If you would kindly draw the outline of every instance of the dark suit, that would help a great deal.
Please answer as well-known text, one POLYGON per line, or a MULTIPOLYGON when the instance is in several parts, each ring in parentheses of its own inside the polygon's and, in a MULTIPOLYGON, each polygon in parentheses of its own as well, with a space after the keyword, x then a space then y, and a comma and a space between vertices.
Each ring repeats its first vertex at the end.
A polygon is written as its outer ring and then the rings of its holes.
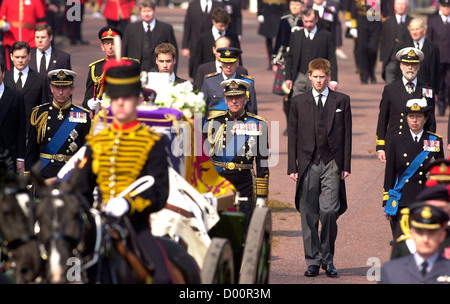
POLYGON ((240 0, 223 0, 224 8, 225 8, 229 14, 231 18, 231 21, 228 27, 229 30, 237 34, 238 35, 242 35, 243 32, 242 27, 242 4, 240 0))
MULTIPOLYGON (((409 132, 405 113, 407 100, 411 99, 422 98, 423 89, 430 88, 418 82, 415 90, 412 94, 408 94, 403 83, 402 78, 390 84, 385 86, 382 94, 382 98, 380 102, 380 109, 376 133, 377 138, 376 147, 376 151, 385 150, 387 156, 388 153, 390 141, 394 134, 398 133, 409 132)), ((424 130, 434 132, 436 131, 436 123, 434 111, 434 98, 427 98, 428 105, 432 107, 430 115, 424 127, 424 130)))
MULTIPOLYGON (((216 59, 213 59, 215 60, 202 64, 198 67, 194 82, 197 88, 201 89, 202 87, 205 76, 217 72, 216 67, 216 59)), ((248 75, 248 70, 242 66, 238 65, 236 73, 239 75, 248 75)))
POLYGON ((151 41, 148 46, 146 42, 148 38, 144 29, 142 22, 136 22, 128 25, 123 35, 122 48, 122 55, 125 57, 129 57, 134 58, 140 61, 142 70, 149 71, 153 68, 157 68, 156 61, 156 57, 154 53, 154 50, 156 46, 162 43, 169 43, 173 45, 177 51, 177 62, 178 60, 178 47, 172 25, 157 20, 151 34, 151 41))
POLYGON ((212 6, 208 13, 203 12, 200 4, 200 0, 194 0, 190 2, 190 3, 185 15, 184 24, 183 38, 182 43, 182 49, 189 49, 191 54, 191 58, 189 60, 189 77, 193 78, 195 77, 194 70, 194 63, 192 59, 199 39, 199 34, 211 28, 212 24, 211 12, 218 7, 223 7, 223 3, 218 1, 212 1, 212 6))
MULTIPOLYGON (((333 1, 326 1, 323 12, 322 16, 319 16, 319 20, 317 24, 318 28, 323 29, 328 31, 332 34, 333 44, 335 46, 342 46, 342 38, 338 36, 337 32, 341 33, 339 15, 339 2, 333 1)), ((308 3, 308 7, 313 8, 313 4, 312 0, 311 3, 308 3)))
MULTIPOLYGON (((389 190, 394 189, 397 179, 400 179, 405 171, 413 161, 424 149, 424 141, 429 139, 430 133, 424 131, 418 143, 414 142, 409 127, 407 126, 401 134, 396 134, 392 137, 387 156, 387 160, 385 169, 383 206, 386 205, 389 190)), ((428 157, 411 177, 401 190, 402 195, 401 199, 398 203, 399 209, 396 215, 392 217, 392 232, 395 240, 402 235, 399 223, 401 216, 401 209, 407 207, 415 201, 417 196, 425 187, 425 183, 427 179, 426 174, 423 169, 425 167, 434 160, 444 158, 444 148, 442 138, 438 135, 436 140, 439 144, 440 150, 435 152, 430 152, 428 157)), ((406 122, 406 115, 404 119, 406 122)))
MULTIPOLYGON (((46 79, 35 71, 30 68, 28 74, 26 81, 23 85, 22 91, 20 92, 23 96, 25 107, 26 130, 26 134, 28 134, 30 127, 30 121, 32 109, 37 106, 46 103, 48 99, 46 79)), ((6 71, 4 81, 5 85, 11 88, 15 89, 14 73, 12 68, 10 71, 6 71)))
MULTIPOLYGON (((212 50, 212 49, 215 44, 215 40, 211 29, 210 29, 200 34, 196 48, 194 53, 191 54, 193 62, 193 75, 195 76, 198 68, 200 65, 214 60, 216 59, 215 55, 212 50)), ((230 47, 235 47, 240 49, 241 48, 239 40, 238 35, 228 30, 226 30, 225 36, 229 38, 231 41, 230 47)), ((239 65, 242 65, 242 60, 240 55, 239 58, 239 65)))
POLYGON ((440 281, 437 279, 450 276, 450 261, 440 256, 438 258, 431 270, 427 273, 425 277, 422 276, 416 263, 413 255, 409 255, 404 257, 392 260, 385 263, 381 269, 381 284, 434 284, 445 283, 440 281))
POLYGON ((332 91, 328 89, 329 93, 324 106, 323 114, 321 116, 311 90, 306 93, 294 96, 290 107, 288 145, 288 174, 298 173, 295 201, 296 207, 301 216, 302 228, 306 262, 307 266, 333 263, 334 245, 337 233, 337 226, 336 221, 340 214, 344 213, 347 208, 345 181, 340 179, 341 171, 351 172, 352 124, 350 101, 349 96, 341 93, 332 91), (325 184, 333 183, 332 191, 320 191, 325 184), (322 225, 320 235, 320 241, 317 229, 319 218, 322 225), (311 175, 321 171, 322 179, 311 175), (330 156, 331 151, 331 157, 327 162, 325 155, 330 156), (327 150, 321 148, 327 146, 327 150), (323 152, 328 150, 328 154, 323 152))
POLYGON ((395 76, 398 72, 397 68, 398 64, 398 60, 395 57, 397 50, 401 49, 397 46, 400 44, 412 44, 412 39, 408 30, 408 25, 413 18, 406 14, 404 23, 398 24, 395 16, 388 17, 382 24, 380 52, 380 60, 383 64, 382 69, 382 77, 386 82, 388 84, 399 78, 395 76))
MULTIPOLYGON (((71 70, 71 59, 70 54, 58 49, 52 48, 52 50, 46 71, 45 70, 45 75, 43 75, 46 79, 47 85, 48 101, 53 100, 53 95, 50 89, 50 78, 46 76, 48 72, 57 69, 66 69, 71 70)), ((30 50, 31 58, 29 64, 31 69, 42 74, 39 69, 40 65, 36 58, 37 48, 34 48, 30 50)))
POLYGON ((312 59, 319 58, 327 59, 331 65, 331 81, 338 81, 336 54, 335 56, 335 47, 332 42, 331 33, 325 30, 317 30, 314 36, 313 40, 306 38, 304 30, 293 32, 290 39, 290 49, 287 55, 285 74, 285 80, 291 80, 295 83, 299 73, 301 73, 307 76, 309 63, 312 59))
POLYGON ((426 38, 433 42, 438 46, 440 53, 440 59, 439 78, 440 84, 438 98, 437 102, 439 110, 443 115, 447 106, 446 102, 446 98, 450 98, 450 23, 444 24, 442 19, 439 14, 435 14, 430 16, 428 20, 427 34, 426 38))
POLYGON ((4 91, 2 96, 0 99, 0 154, 4 152, 8 149, 13 162, 14 170, 17 158, 25 159, 26 132, 25 113, 25 108, 23 96, 8 86, 4 86, 4 91))

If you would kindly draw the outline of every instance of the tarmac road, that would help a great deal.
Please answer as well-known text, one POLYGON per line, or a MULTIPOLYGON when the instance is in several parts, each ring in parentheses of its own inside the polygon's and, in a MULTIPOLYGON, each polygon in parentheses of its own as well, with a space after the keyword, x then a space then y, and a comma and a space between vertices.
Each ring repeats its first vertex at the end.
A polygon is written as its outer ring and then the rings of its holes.
MULTIPOLYGON (((307 278, 303 274, 307 268, 304 259, 300 217, 294 206, 295 184, 287 175, 287 137, 282 135, 287 125, 282 108, 282 97, 271 93, 275 73, 266 69, 268 65, 264 38, 257 34, 256 14, 243 10, 244 22, 244 32, 241 44, 243 51, 243 61, 251 76, 255 78, 259 115, 266 118, 269 122, 272 162, 277 165, 272 167, 270 173, 270 200, 285 207, 273 209, 273 245, 270 283, 278 284, 375 284, 374 277, 377 273, 377 267, 389 259, 391 249, 389 242, 391 238, 389 224, 383 217, 382 200, 382 187, 384 175, 384 165, 379 162, 375 155, 375 134, 379 103, 384 84, 381 78, 381 66, 377 66, 377 84, 361 85, 356 70, 352 54, 353 40, 344 38, 343 50, 350 59, 344 60, 338 59, 339 81, 338 91, 350 95, 353 118, 352 174, 346 179, 348 210, 338 220, 338 233, 334 263, 339 273, 338 278, 328 278, 322 270, 317 278, 307 278)), ((72 69, 79 74, 75 84, 74 102, 81 103, 84 95, 86 77, 88 72, 88 64, 103 57, 97 34, 98 30, 107 23, 104 19, 92 19, 91 8, 87 6, 83 28, 83 38, 89 41, 90 45, 70 46, 69 40, 59 37, 59 47, 72 54, 72 69)), ((177 8, 156 7, 156 19, 173 24, 179 48, 181 49, 182 33, 185 10, 177 8)), ((444 137, 444 142, 447 142, 447 117, 437 117, 437 133, 444 137)), ((187 79, 187 59, 180 55, 178 75, 187 79)))

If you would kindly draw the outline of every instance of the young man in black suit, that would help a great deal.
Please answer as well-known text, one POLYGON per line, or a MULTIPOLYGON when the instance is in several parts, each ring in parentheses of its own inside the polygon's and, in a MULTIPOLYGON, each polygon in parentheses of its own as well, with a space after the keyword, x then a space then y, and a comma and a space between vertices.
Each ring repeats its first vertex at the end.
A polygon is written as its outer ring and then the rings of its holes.
POLYGON ((168 43, 162 43, 155 48, 156 64, 158 68, 159 73, 165 73, 169 74, 169 81, 174 84, 179 84, 184 82, 188 80, 178 77, 174 71, 174 68, 176 64, 177 53, 175 48, 172 44, 168 43))
POLYGON ((400 68, 402 72, 402 78, 384 87, 381 101, 376 133, 376 145, 377 157, 382 163, 386 163, 386 158, 390 145, 390 141, 394 134, 401 133, 407 130, 407 124, 404 113, 405 107, 408 100, 412 99, 426 97, 427 103, 431 108, 430 115, 424 128, 427 131, 436 132, 435 107, 434 97, 432 88, 421 83, 417 78, 418 72, 420 68, 420 63, 424 57, 423 52, 414 48, 409 47, 401 50, 396 54, 397 60, 400 61, 400 68))
MULTIPOLYGON (((240 44, 239 39, 237 34, 232 32, 228 30, 228 26, 231 20, 230 17, 225 8, 219 7, 213 10, 211 15, 212 19, 212 25, 209 29, 205 31, 200 34, 198 43, 195 51, 192 58, 194 66, 193 74, 196 75, 197 70, 199 65, 208 62, 213 61, 215 58, 214 54, 211 50, 214 45, 215 41, 220 37, 225 36, 229 38, 231 42, 231 47, 235 47, 240 49, 240 44)), ((241 56, 239 62, 242 66, 242 60, 241 56)))
POLYGON ((178 52, 178 48, 172 25, 157 20, 155 15, 156 3, 152 0, 143 0, 140 4, 139 8, 142 21, 129 24, 124 32, 122 44, 122 56, 134 58, 140 61, 142 71, 150 71, 153 69, 157 69, 154 50, 156 46, 162 43, 169 43, 173 45, 178 52))
POLYGON ((302 16, 302 20, 304 27, 302 30, 294 32, 290 39, 290 49, 287 55, 285 71, 285 83, 287 88, 292 90, 292 96, 304 93, 311 89, 311 83, 308 77, 308 66, 311 60, 315 58, 323 58, 328 60, 331 64, 330 71, 331 80, 329 84, 331 90, 337 90, 337 62, 335 52, 335 47, 332 42, 330 31, 318 29, 317 24, 319 19, 317 11, 310 8, 303 11, 302 16))
POLYGON ((328 277, 336 277, 338 273, 333 263, 337 231, 337 219, 347 208, 347 204, 344 180, 349 176, 351 168, 352 130, 352 117, 349 96, 332 90, 328 86, 331 68, 329 60, 318 58, 310 62, 308 72, 313 88, 307 92, 293 97, 290 109, 288 136, 288 176, 296 182, 295 206, 300 213, 306 263, 308 267, 304 276, 313 277, 318 275, 320 266, 325 270, 328 277), (319 234, 318 227, 319 219, 322 226, 319 234))
POLYGON ((47 85, 48 99, 50 102, 53 98, 50 88, 50 80, 47 76, 48 71, 56 69, 71 69, 71 58, 69 54, 52 46, 54 36, 52 27, 48 24, 38 24, 35 28, 35 36, 36 48, 31 48, 31 57, 29 65, 31 69, 35 70, 47 80, 47 85))
POLYGON ((10 87, 6 86, 3 81, 5 76, 6 68, 4 60, 0 58, 0 126, 0 161, 5 162, 8 171, 12 173, 20 173, 24 166, 26 139, 25 107, 24 103, 23 96, 10 87))
MULTIPOLYGON (((217 52, 217 49, 231 47, 231 41, 227 36, 222 36, 217 39, 214 44, 211 51, 214 55, 214 60, 210 61, 199 66, 196 73, 194 82, 197 88, 201 88, 202 87, 205 76, 214 73, 222 73, 222 67, 220 59, 220 52, 217 52)), ((237 67, 236 73, 239 75, 248 75, 248 70, 240 64, 237 67)))
POLYGON ((23 41, 17 41, 12 45, 10 57, 14 67, 10 70, 6 72, 4 81, 6 86, 13 88, 22 94, 25 104, 26 132, 27 136, 30 128, 30 123, 31 113, 33 108, 47 102, 48 100, 47 86, 46 79, 38 73, 29 67, 30 59, 31 61, 30 47, 28 43, 23 41))

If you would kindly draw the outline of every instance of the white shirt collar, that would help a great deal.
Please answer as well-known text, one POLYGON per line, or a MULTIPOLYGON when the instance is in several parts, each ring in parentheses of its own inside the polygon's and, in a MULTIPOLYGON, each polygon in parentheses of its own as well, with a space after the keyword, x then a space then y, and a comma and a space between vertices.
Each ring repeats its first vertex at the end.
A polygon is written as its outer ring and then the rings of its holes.
POLYGON ((415 138, 417 135, 418 139, 419 140, 420 140, 423 134, 424 130, 423 130, 418 134, 414 134, 412 130, 410 128, 410 132, 413 139, 415 142, 415 138))
POLYGON ((5 88, 5 86, 3 82, 0 84, 0 100, 2 98, 5 88))
POLYGON ((324 98, 325 96, 325 100, 323 97, 322 100, 323 104, 325 104, 325 102, 329 94, 329 90, 328 87, 321 93, 317 92, 313 87, 312 92, 314 98, 316 102, 316 105, 318 100, 318 95, 321 94, 322 94, 324 98))
POLYGON ((404 22, 405 22, 406 15, 405 14, 403 15, 395 14, 397 22, 397 23, 404 22))
POLYGON ((222 75, 224 79, 224 80, 233 79, 236 77, 236 71, 231 77, 227 77, 222 71, 222 75))
MULTIPOLYGON (((403 85, 406 86, 406 85, 409 81, 404 77, 402 77, 403 85)), ((415 88, 417 85, 417 76, 412 82, 414 85, 415 88)))
POLYGON ((219 74, 220 73, 222 72, 222 68, 221 63, 217 60, 215 60, 215 64, 216 70, 219 74))
POLYGON ((175 80, 175 75, 173 71, 169 76, 169 80, 172 84, 175 80))
POLYGON ((425 37, 422 37, 422 38, 418 40, 419 41, 414 41, 414 44, 416 44, 416 42, 418 42, 420 47, 422 48, 425 41, 425 37))
POLYGON ((309 38, 312 39, 313 39, 318 29, 316 25, 309 33, 308 31, 305 27, 304 32, 305 32, 305 36, 309 35, 309 38))
MULTIPOLYGON (((27 76, 27 75, 29 71, 29 66, 28 66, 21 71, 22 72, 22 76, 27 76)), ((19 74, 19 70, 18 69, 14 67, 13 72, 14 70, 14 77, 16 81, 17 79, 19 74)))
MULTIPOLYGON (((439 252, 436 252, 434 255, 426 260, 427 261, 428 265, 427 268, 427 272, 429 272, 431 270, 433 266, 436 262, 439 256, 439 252)), ((422 264, 425 260, 421 255, 417 253, 417 252, 413 254, 414 258, 414 259, 419 270, 420 272, 422 264)))

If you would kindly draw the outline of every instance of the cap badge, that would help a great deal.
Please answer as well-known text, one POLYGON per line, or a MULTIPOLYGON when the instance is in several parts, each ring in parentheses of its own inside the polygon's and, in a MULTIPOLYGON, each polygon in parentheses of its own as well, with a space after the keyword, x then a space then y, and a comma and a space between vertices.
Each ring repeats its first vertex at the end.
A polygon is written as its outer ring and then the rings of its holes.
POLYGON ((414 103, 414 104, 411 108, 412 111, 420 111, 421 109, 421 107, 416 103, 414 103))
POLYGON ((415 50, 410 50, 407 55, 411 57, 415 57, 416 55, 417 54, 413 51, 415 50))
POLYGON ((439 169, 441 173, 445 173, 447 170, 447 166, 443 163, 442 163, 439 168, 439 169))
POLYGON ((235 89, 239 88, 239 85, 234 81, 232 81, 229 87, 231 88, 229 89, 235 89))
POLYGON ((113 31, 109 28, 107 33, 108 35, 112 35, 113 33, 113 31))
POLYGON ((228 50, 226 50, 225 55, 225 56, 229 57, 231 54, 232 53, 228 50))
POLYGON ((432 217, 431 208, 429 206, 425 206, 422 211, 421 214, 422 218, 427 219, 431 218, 432 217))
POLYGON ((58 71, 57 78, 60 79, 65 79, 66 77, 66 75, 62 69, 59 73, 58 71))

